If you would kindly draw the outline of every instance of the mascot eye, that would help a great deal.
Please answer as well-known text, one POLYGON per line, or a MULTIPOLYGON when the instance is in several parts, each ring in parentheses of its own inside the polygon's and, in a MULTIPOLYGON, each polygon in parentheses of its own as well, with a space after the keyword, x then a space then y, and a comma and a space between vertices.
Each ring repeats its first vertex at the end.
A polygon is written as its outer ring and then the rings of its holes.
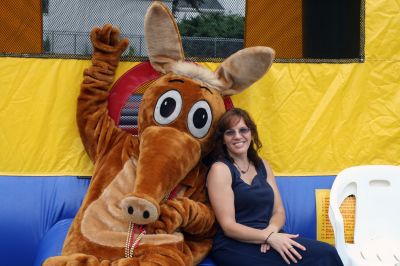
POLYGON ((198 138, 201 138, 205 136, 208 132, 210 128, 212 120, 212 114, 211 109, 209 105, 206 101, 203 100, 201 101, 196 102, 190 110, 188 116, 188 126, 190 133, 194 136, 198 138))
POLYGON ((179 92, 175 90, 170 90, 161 95, 156 104, 154 114, 154 118, 156 122, 163 125, 168 124, 175 120, 178 116, 182 108, 182 98, 179 92))

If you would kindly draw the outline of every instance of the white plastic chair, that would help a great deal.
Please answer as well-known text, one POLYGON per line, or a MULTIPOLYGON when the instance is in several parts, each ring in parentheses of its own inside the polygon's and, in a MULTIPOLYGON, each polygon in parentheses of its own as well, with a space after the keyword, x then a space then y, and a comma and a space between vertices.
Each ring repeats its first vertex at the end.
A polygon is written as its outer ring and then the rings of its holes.
POLYGON ((367 166, 361 166, 351 167, 340 172, 334 181, 330 194, 329 216, 334 232, 336 248, 345 266, 356 265, 368 266, 391 265, 389 266, 400 265, 400 166, 378 165, 369 165, 367 166), (356 199, 354 236, 354 243, 345 243, 343 218, 340 212, 339 208, 344 199, 350 195, 355 195, 356 199))

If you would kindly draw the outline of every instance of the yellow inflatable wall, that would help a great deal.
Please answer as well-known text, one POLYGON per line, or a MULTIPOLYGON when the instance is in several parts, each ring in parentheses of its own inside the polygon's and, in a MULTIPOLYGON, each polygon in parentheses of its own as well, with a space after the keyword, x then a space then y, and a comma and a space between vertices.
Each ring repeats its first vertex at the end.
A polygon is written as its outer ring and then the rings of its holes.
MULTIPOLYGON (((263 144, 262 156, 269 161, 277 175, 332 175, 351 165, 370 164, 399 164, 400 136, 400 8, 397 0, 367 0, 365 24, 365 63, 341 64, 275 63, 268 74, 248 90, 233 98, 234 105, 248 110, 257 122, 263 144)), ((81 143, 75 122, 76 101, 83 70, 90 62, 83 60, 48 59, 34 59, 5 57, 0 59, 0 175, 76 175, 91 176, 92 165, 85 153, 81 143)), ((122 74, 136 63, 122 62, 117 75, 122 74)), ((202 63, 213 70, 217 67, 217 63, 202 63)))

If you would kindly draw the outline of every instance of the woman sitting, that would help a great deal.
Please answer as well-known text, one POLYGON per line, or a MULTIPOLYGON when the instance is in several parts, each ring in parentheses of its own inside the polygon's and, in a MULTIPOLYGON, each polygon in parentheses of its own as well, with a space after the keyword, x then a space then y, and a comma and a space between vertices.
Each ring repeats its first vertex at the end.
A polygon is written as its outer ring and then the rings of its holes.
POLYGON ((212 252, 213 258, 218 265, 252 265, 284 265, 289 264, 326 266, 331 265, 343 265, 335 248, 326 243, 300 237, 296 234, 289 234, 282 231, 285 221, 285 212, 273 172, 266 162, 259 157, 258 151, 261 147, 255 123, 251 119, 246 111, 238 108, 234 108, 225 113, 218 123, 215 136, 216 140, 213 156, 215 160, 211 167, 208 175, 207 184, 210 201, 219 224, 218 232, 214 240, 212 252))

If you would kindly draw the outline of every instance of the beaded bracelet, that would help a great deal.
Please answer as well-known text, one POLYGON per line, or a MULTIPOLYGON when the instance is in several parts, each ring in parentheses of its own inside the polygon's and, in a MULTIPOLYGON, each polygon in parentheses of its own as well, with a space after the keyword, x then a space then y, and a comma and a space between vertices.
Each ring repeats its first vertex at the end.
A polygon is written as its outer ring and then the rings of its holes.
POLYGON ((264 242, 266 244, 268 244, 268 242, 267 242, 270 237, 274 232, 271 232, 267 237, 264 242))

